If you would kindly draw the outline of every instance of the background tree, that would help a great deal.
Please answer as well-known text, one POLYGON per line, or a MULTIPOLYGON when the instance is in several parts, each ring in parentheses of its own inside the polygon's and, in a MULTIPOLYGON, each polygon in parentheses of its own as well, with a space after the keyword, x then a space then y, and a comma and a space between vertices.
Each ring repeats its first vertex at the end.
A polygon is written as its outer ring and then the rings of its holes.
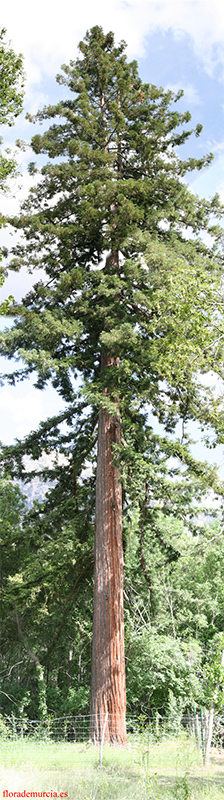
MULTIPOLYGON (((41 266, 46 275, 13 311, 16 318, 14 327, 1 337, 1 352, 12 358, 15 354, 24 359, 24 367, 8 379, 13 380, 37 372, 36 386, 41 389, 50 379, 67 404, 67 411, 44 424, 20 446, 11 449, 12 460, 18 460, 20 475, 24 474, 22 460, 25 451, 36 458, 45 450, 61 452, 64 460, 55 473, 60 491, 71 481, 74 497, 85 482, 85 468, 89 469, 92 476, 88 517, 85 510, 80 534, 84 541, 87 518, 92 525, 95 505, 95 566, 91 700, 92 736, 98 740, 108 711, 106 739, 125 742, 125 680, 124 655, 122 504, 128 504, 137 475, 144 475, 143 492, 139 498, 142 517, 151 497, 157 502, 163 474, 163 459, 171 455, 208 479, 208 486, 216 480, 213 473, 192 460, 187 442, 186 424, 195 418, 205 426, 216 425, 222 404, 204 386, 200 376, 212 369, 222 376, 222 302, 220 288, 222 261, 222 233, 214 221, 223 213, 217 197, 210 202, 198 200, 189 191, 183 178, 189 170, 199 169, 210 162, 210 158, 179 160, 176 147, 186 143, 192 131, 182 127, 190 121, 190 115, 177 113, 174 105, 179 96, 140 81, 136 62, 127 63, 124 42, 115 47, 113 33, 105 35, 100 27, 94 27, 80 44, 80 58, 66 66, 58 81, 67 85, 70 93, 67 99, 38 113, 39 121, 53 120, 49 130, 32 138, 34 153, 46 153, 51 159, 41 170, 42 177, 23 206, 21 217, 10 221, 23 232, 25 242, 17 247, 11 265, 17 270, 23 262, 32 270, 41 266), (155 436, 149 420, 149 408, 159 419, 168 434, 175 432, 177 421, 182 420, 181 443, 155 436), (203 241, 203 230, 210 234, 212 244, 207 248, 203 241), (93 477, 97 460, 96 483, 93 477)), ((36 168, 33 162, 29 167, 32 174, 36 168)))
MULTIPOLYGON (((1 590, 2 606, 2 670, 1 674, 6 694, 1 699, 4 712, 11 713, 13 709, 12 703, 16 701, 15 713, 27 713, 31 719, 44 717, 47 713, 88 713, 89 696, 92 604, 93 542, 92 525, 86 520, 84 542, 80 536, 83 511, 77 511, 77 498, 66 496, 66 502, 58 504, 57 487, 44 502, 35 502, 31 510, 27 510, 23 500, 23 512, 21 517, 19 502, 15 503, 14 523, 10 538, 7 526, 1 542, 4 565, 1 590)), ((12 491, 20 497, 19 488, 12 485, 12 491)), ((82 492, 81 488, 78 494, 81 505, 82 492)))
POLYGON ((14 627, 6 599, 6 587, 9 576, 14 574, 20 566, 20 562, 21 544, 24 555, 24 546, 21 541, 22 537, 22 518, 24 513, 25 507, 24 499, 18 486, 13 485, 12 481, 8 478, 1 476, 0 481, 0 618, 1 622, 0 633, 0 685, 1 693, 0 697, 1 707, 3 709, 9 705, 10 712, 14 704, 14 711, 17 711, 15 697, 11 697, 12 686, 8 687, 6 678, 7 672, 12 671, 14 665, 18 658, 14 659, 15 654, 14 641, 14 627))
MULTIPOLYGON (((7 43, 5 36, 6 32, 3 27, 0 31, 0 126, 13 125, 16 118, 22 110, 24 78, 23 69, 23 60, 21 54, 17 56, 7 43)), ((18 174, 16 162, 8 149, 4 153, 0 151, 0 192, 6 192, 8 188, 8 178, 16 177, 18 174)), ((0 305, 0 313, 5 314, 12 300, 11 296, 0 305)), ((2 286, 4 281, 4 275, 0 273, 0 286, 2 286)), ((3 218, 0 212, 0 226, 3 222, 3 218)), ((2 145, 2 136, 0 139, 0 145, 2 145)), ((0 262, 1 260, 1 251, 0 253, 0 262)))
MULTIPOLYGON (((6 125, 13 126, 15 119, 22 111, 24 81, 23 64, 23 59, 21 53, 17 56, 7 42, 5 37, 6 31, 3 27, 0 32, 0 126, 6 125)), ((5 191, 7 187, 7 178, 15 174, 16 166, 14 159, 8 157, 8 150, 6 155, 0 154, 0 185, 1 191, 5 191)))

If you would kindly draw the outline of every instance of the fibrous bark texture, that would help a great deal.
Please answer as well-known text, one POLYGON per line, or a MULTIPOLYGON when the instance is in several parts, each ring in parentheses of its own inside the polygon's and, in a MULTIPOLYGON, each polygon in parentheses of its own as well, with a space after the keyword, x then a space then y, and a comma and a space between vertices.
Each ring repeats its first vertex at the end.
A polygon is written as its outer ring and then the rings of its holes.
POLYGON ((120 421, 118 416, 110 416, 105 409, 101 409, 99 416, 96 491, 95 544, 95 569, 93 627, 90 736, 95 741, 101 741, 106 713, 108 714, 104 736, 104 741, 122 743, 126 743, 126 699, 125 676, 123 605, 123 553, 122 530, 122 491, 118 469, 113 463, 113 444, 120 442, 120 421))

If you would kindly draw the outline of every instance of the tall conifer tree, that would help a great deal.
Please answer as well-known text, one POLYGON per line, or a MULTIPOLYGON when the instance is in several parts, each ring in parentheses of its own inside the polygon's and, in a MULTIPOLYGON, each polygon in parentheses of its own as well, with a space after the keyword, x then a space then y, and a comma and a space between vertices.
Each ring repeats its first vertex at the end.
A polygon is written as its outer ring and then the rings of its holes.
MULTIPOLYGON (((122 487, 118 455, 123 453, 123 463, 133 465, 136 453, 141 451, 147 460, 147 440, 151 454, 152 433, 147 417, 149 405, 169 431, 175 429, 176 421, 194 419, 211 421, 215 414, 204 397, 197 374, 213 368, 221 373, 221 347, 215 335, 214 313, 217 307, 221 255, 219 230, 210 221, 210 217, 221 213, 217 197, 210 204, 192 196, 182 178, 188 171, 209 164, 210 158, 179 160, 176 148, 185 143, 192 131, 182 127, 190 121, 190 113, 178 114, 174 104, 179 97, 140 81, 136 62, 127 63, 124 43, 115 46, 112 32, 105 35, 100 27, 94 27, 80 44, 80 58, 65 67, 57 82, 67 85, 71 93, 67 99, 38 113, 39 121, 53 120, 49 130, 32 138, 33 153, 46 153, 51 160, 41 169, 42 177, 24 205, 21 216, 11 222, 23 231, 25 243, 18 246, 11 266, 16 269, 25 262, 29 269, 42 268, 45 274, 15 310, 15 326, 2 337, 2 351, 11 358, 15 353, 26 362, 24 369, 15 373, 14 378, 37 371, 37 387, 42 388, 50 378, 68 405, 68 410, 58 420, 52 419, 25 443, 23 450, 38 456, 42 449, 61 447, 70 465, 62 468, 81 476, 86 457, 94 446, 94 433, 97 424, 97 464, 95 494, 95 561, 91 709, 91 735, 98 741, 107 716, 105 739, 111 741, 126 742, 123 598, 122 487), (214 236, 214 246, 207 249, 200 236, 203 228, 214 236), (68 434, 58 432, 58 424, 66 418, 73 432, 68 434), (74 379, 82 376, 82 398, 74 387, 74 379)), ((175 454, 187 459, 187 448, 177 446, 175 454)), ((32 162, 29 170, 34 173, 36 168, 32 162)))

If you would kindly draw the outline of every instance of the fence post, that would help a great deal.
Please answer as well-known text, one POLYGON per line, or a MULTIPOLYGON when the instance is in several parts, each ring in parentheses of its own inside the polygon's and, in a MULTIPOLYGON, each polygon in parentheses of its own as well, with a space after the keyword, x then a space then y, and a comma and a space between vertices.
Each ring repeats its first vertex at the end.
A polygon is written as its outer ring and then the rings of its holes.
POLYGON ((104 723, 101 740, 100 745, 100 767, 102 767, 103 748, 103 746, 105 733, 108 717, 108 709, 106 712, 104 723))
POLYGON ((214 710, 214 705, 212 701, 210 707, 209 712, 208 723, 207 738, 205 750, 204 762, 205 766, 209 766, 210 756, 211 743, 212 741, 213 730, 214 710))
POLYGON ((200 751, 201 749, 202 751, 201 737, 200 733, 200 729, 199 718, 198 713, 195 713, 195 730, 196 740, 200 751))

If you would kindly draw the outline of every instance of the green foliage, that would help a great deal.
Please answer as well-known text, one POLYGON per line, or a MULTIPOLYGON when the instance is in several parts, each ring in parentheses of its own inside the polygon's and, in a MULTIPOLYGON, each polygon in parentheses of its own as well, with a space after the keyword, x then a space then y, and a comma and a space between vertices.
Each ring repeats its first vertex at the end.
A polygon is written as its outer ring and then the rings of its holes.
MULTIPOLYGON (((23 71, 23 60, 21 55, 17 56, 12 49, 7 43, 5 37, 6 32, 3 27, 0 31, 0 125, 2 126, 6 124, 10 126, 14 124, 15 119, 22 110, 24 80, 23 71)), ((17 164, 9 149, 6 149, 4 154, 0 152, 0 189, 2 193, 8 190, 8 178, 18 176, 17 164)), ((13 302, 13 296, 8 296, 10 297, 0 304, 0 314, 6 315, 9 312, 13 302)), ((0 273, 0 287, 4 282, 4 275, 0 273)), ((0 214, 0 227, 3 223, 2 213, 0 214)), ((2 143, 2 138, 0 138, 0 146, 2 143)), ((0 254, 0 262, 1 260, 1 252, 0 254)))
POLYGON ((30 270, 41 265, 46 271, 47 283, 39 282, 22 307, 12 313, 20 315, 20 323, 7 336, 4 353, 17 352, 25 360, 27 373, 37 369, 40 389, 50 378, 66 400, 74 399, 71 377, 81 373, 98 405, 104 388, 99 370, 100 355, 103 347, 115 349, 121 360, 119 371, 110 370, 105 379, 112 389, 110 401, 119 395, 124 412, 136 396, 138 401, 147 399, 162 420, 168 418, 171 428, 179 414, 187 419, 201 411, 202 389, 198 394, 198 371, 208 369, 219 358, 214 343, 214 308, 217 314, 220 243, 211 227, 210 216, 223 213, 216 198, 210 205, 193 197, 181 179, 188 168, 201 168, 202 162, 181 162, 176 155, 176 146, 189 137, 191 130, 180 132, 180 128, 190 117, 174 111, 175 95, 141 82, 135 62, 127 65, 123 42, 115 48, 112 34, 107 39, 100 28, 94 28, 80 45, 82 58, 70 63, 58 80, 67 85, 74 96, 39 113, 38 120, 55 119, 48 131, 31 139, 34 152, 46 153, 52 160, 42 168, 42 180, 24 205, 22 216, 13 223, 23 229, 27 240, 26 248, 19 247, 15 264, 25 262, 30 270), (100 260, 106 249, 120 252, 119 265, 107 260, 104 269, 99 269, 100 260), (215 243, 214 252, 204 246, 199 236, 203 229, 211 229, 215 243), (166 404, 160 384, 160 380, 168 382, 166 404))
POLYGON ((17 57, 11 47, 8 47, 5 38, 6 31, 3 27, 0 32, 0 125, 4 124, 13 125, 16 116, 18 116, 22 109, 23 93, 24 84, 23 83, 23 60, 20 53, 17 57))
POLYGON ((166 715, 170 722, 173 714, 175 718, 175 728, 177 716, 181 717, 186 709, 194 707, 200 699, 201 693, 201 687, 197 675, 197 667, 200 663, 200 648, 195 649, 196 663, 192 662, 192 657, 191 647, 194 651, 194 643, 189 642, 187 647, 179 640, 157 633, 152 628, 143 626, 141 631, 127 635, 127 650, 128 654, 127 669, 127 689, 128 707, 136 712, 136 708, 150 715, 150 710, 158 709, 162 717, 166 715))
POLYGON ((0 716, 0 738, 7 738, 9 734, 6 723, 5 724, 4 718, 1 713, 0 716))
POLYGON ((224 703, 223 691, 224 681, 224 637, 223 633, 219 632, 214 637, 210 644, 208 659, 205 664, 204 669, 205 694, 207 705, 213 704, 215 709, 219 711, 223 709, 224 703))
MULTIPOLYGON (((23 59, 21 53, 17 56, 7 42, 5 36, 6 32, 3 27, 0 31, 0 125, 13 125, 16 117, 21 113, 23 100, 24 88, 23 59)), ((0 154, 0 187, 1 191, 5 191, 7 187, 7 178, 16 174, 16 162, 12 157, 8 157, 9 153, 7 150, 5 155, 0 154)))
POLYGON ((189 785, 189 781, 185 775, 184 777, 178 780, 176 780, 173 791, 173 795, 175 798, 175 800, 190 800, 191 797, 192 799, 192 793, 191 789, 189 785))
MULTIPOLYGON (((36 504, 32 510, 23 516, 22 524, 18 518, 18 528, 14 525, 11 535, 12 543, 9 547, 9 524, 2 540, 2 597, 4 604, 4 619, 2 623, 2 633, 4 644, 2 648, 2 676, 5 694, 1 698, 1 704, 7 714, 24 704, 30 718, 45 718, 47 711, 46 702, 49 709, 58 715, 80 713, 80 707, 87 713, 89 696, 92 595, 93 554, 88 541, 80 542, 75 529, 81 522, 81 514, 77 516, 76 523, 61 526, 65 509, 59 509, 54 514, 54 497, 44 518, 41 506, 36 504)), ((15 514, 19 515, 19 505, 15 496, 15 514)))
POLYGON ((0 529, 1 561, 1 572, 3 581, 11 572, 13 562, 15 568, 19 561, 20 550, 22 542, 22 518, 25 508, 25 502, 22 494, 18 486, 14 484, 8 477, 0 477, 0 529))
MULTIPOLYGON (((5 590, 7 602, 10 641, 17 635, 17 649, 23 647, 22 681, 31 693, 38 682, 26 648, 37 654, 47 682, 48 708, 85 709, 90 671, 90 658, 97 417, 102 405, 121 422, 121 444, 114 448, 114 459, 119 465, 123 489, 128 700, 130 709, 169 708, 172 694, 179 709, 196 703, 203 694, 200 666, 206 644, 223 625, 222 556, 215 567, 217 547, 210 547, 209 511, 202 510, 212 491, 222 496, 223 490, 215 469, 192 458, 187 428, 192 419, 200 424, 208 441, 211 429, 221 441, 223 436, 223 395, 215 396, 206 383, 207 374, 223 379, 223 314, 222 291, 223 232, 218 223, 224 211, 217 197, 208 202, 192 195, 185 182, 187 172, 210 163, 211 155, 200 159, 180 160, 178 148, 201 129, 189 127, 190 115, 175 110, 179 96, 141 81, 136 62, 127 63, 124 42, 115 47, 113 34, 95 26, 80 44, 80 57, 64 68, 57 81, 68 88, 68 98, 39 112, 36 121, 50 127, 32 138, 32 152, 48 158, 40 170, 40 180, 30 193, 18 217, 9 221, 24 234, 24 242, 13 249, 11 267, 16 270, 24 264, 30 272, 42 268, 42 274, 21 304, 7 310, 15 324, 0 336, 1 354, 23 360, 23 366, 7 377, 12 384, 32 373, 40 390, 50 381, 67 405, 64 412, 40 424, 39 429, 10 448, 3 448, 2 458, 13 475, 28 479, 23 460, 25 453, 38 461, 44 451, 52 457, 51 465, 39 474, 53 483, 43 504, 36 506, 23 522, 24 537, 14 560, 9 561, 5 590), (18 635, 12 609, 16 602, 22 635, 18 635), (154 432, 153 417, 163 425, 162 436, 154 432), (209 546, 202 561, 203 541, 209 546), (106 354, 110 363, 102 369, 106 354), (205 245, 205 233, 209 235, 209 246, 205 245)), ((33 161, 29 172, 37 170, 33 161)))

